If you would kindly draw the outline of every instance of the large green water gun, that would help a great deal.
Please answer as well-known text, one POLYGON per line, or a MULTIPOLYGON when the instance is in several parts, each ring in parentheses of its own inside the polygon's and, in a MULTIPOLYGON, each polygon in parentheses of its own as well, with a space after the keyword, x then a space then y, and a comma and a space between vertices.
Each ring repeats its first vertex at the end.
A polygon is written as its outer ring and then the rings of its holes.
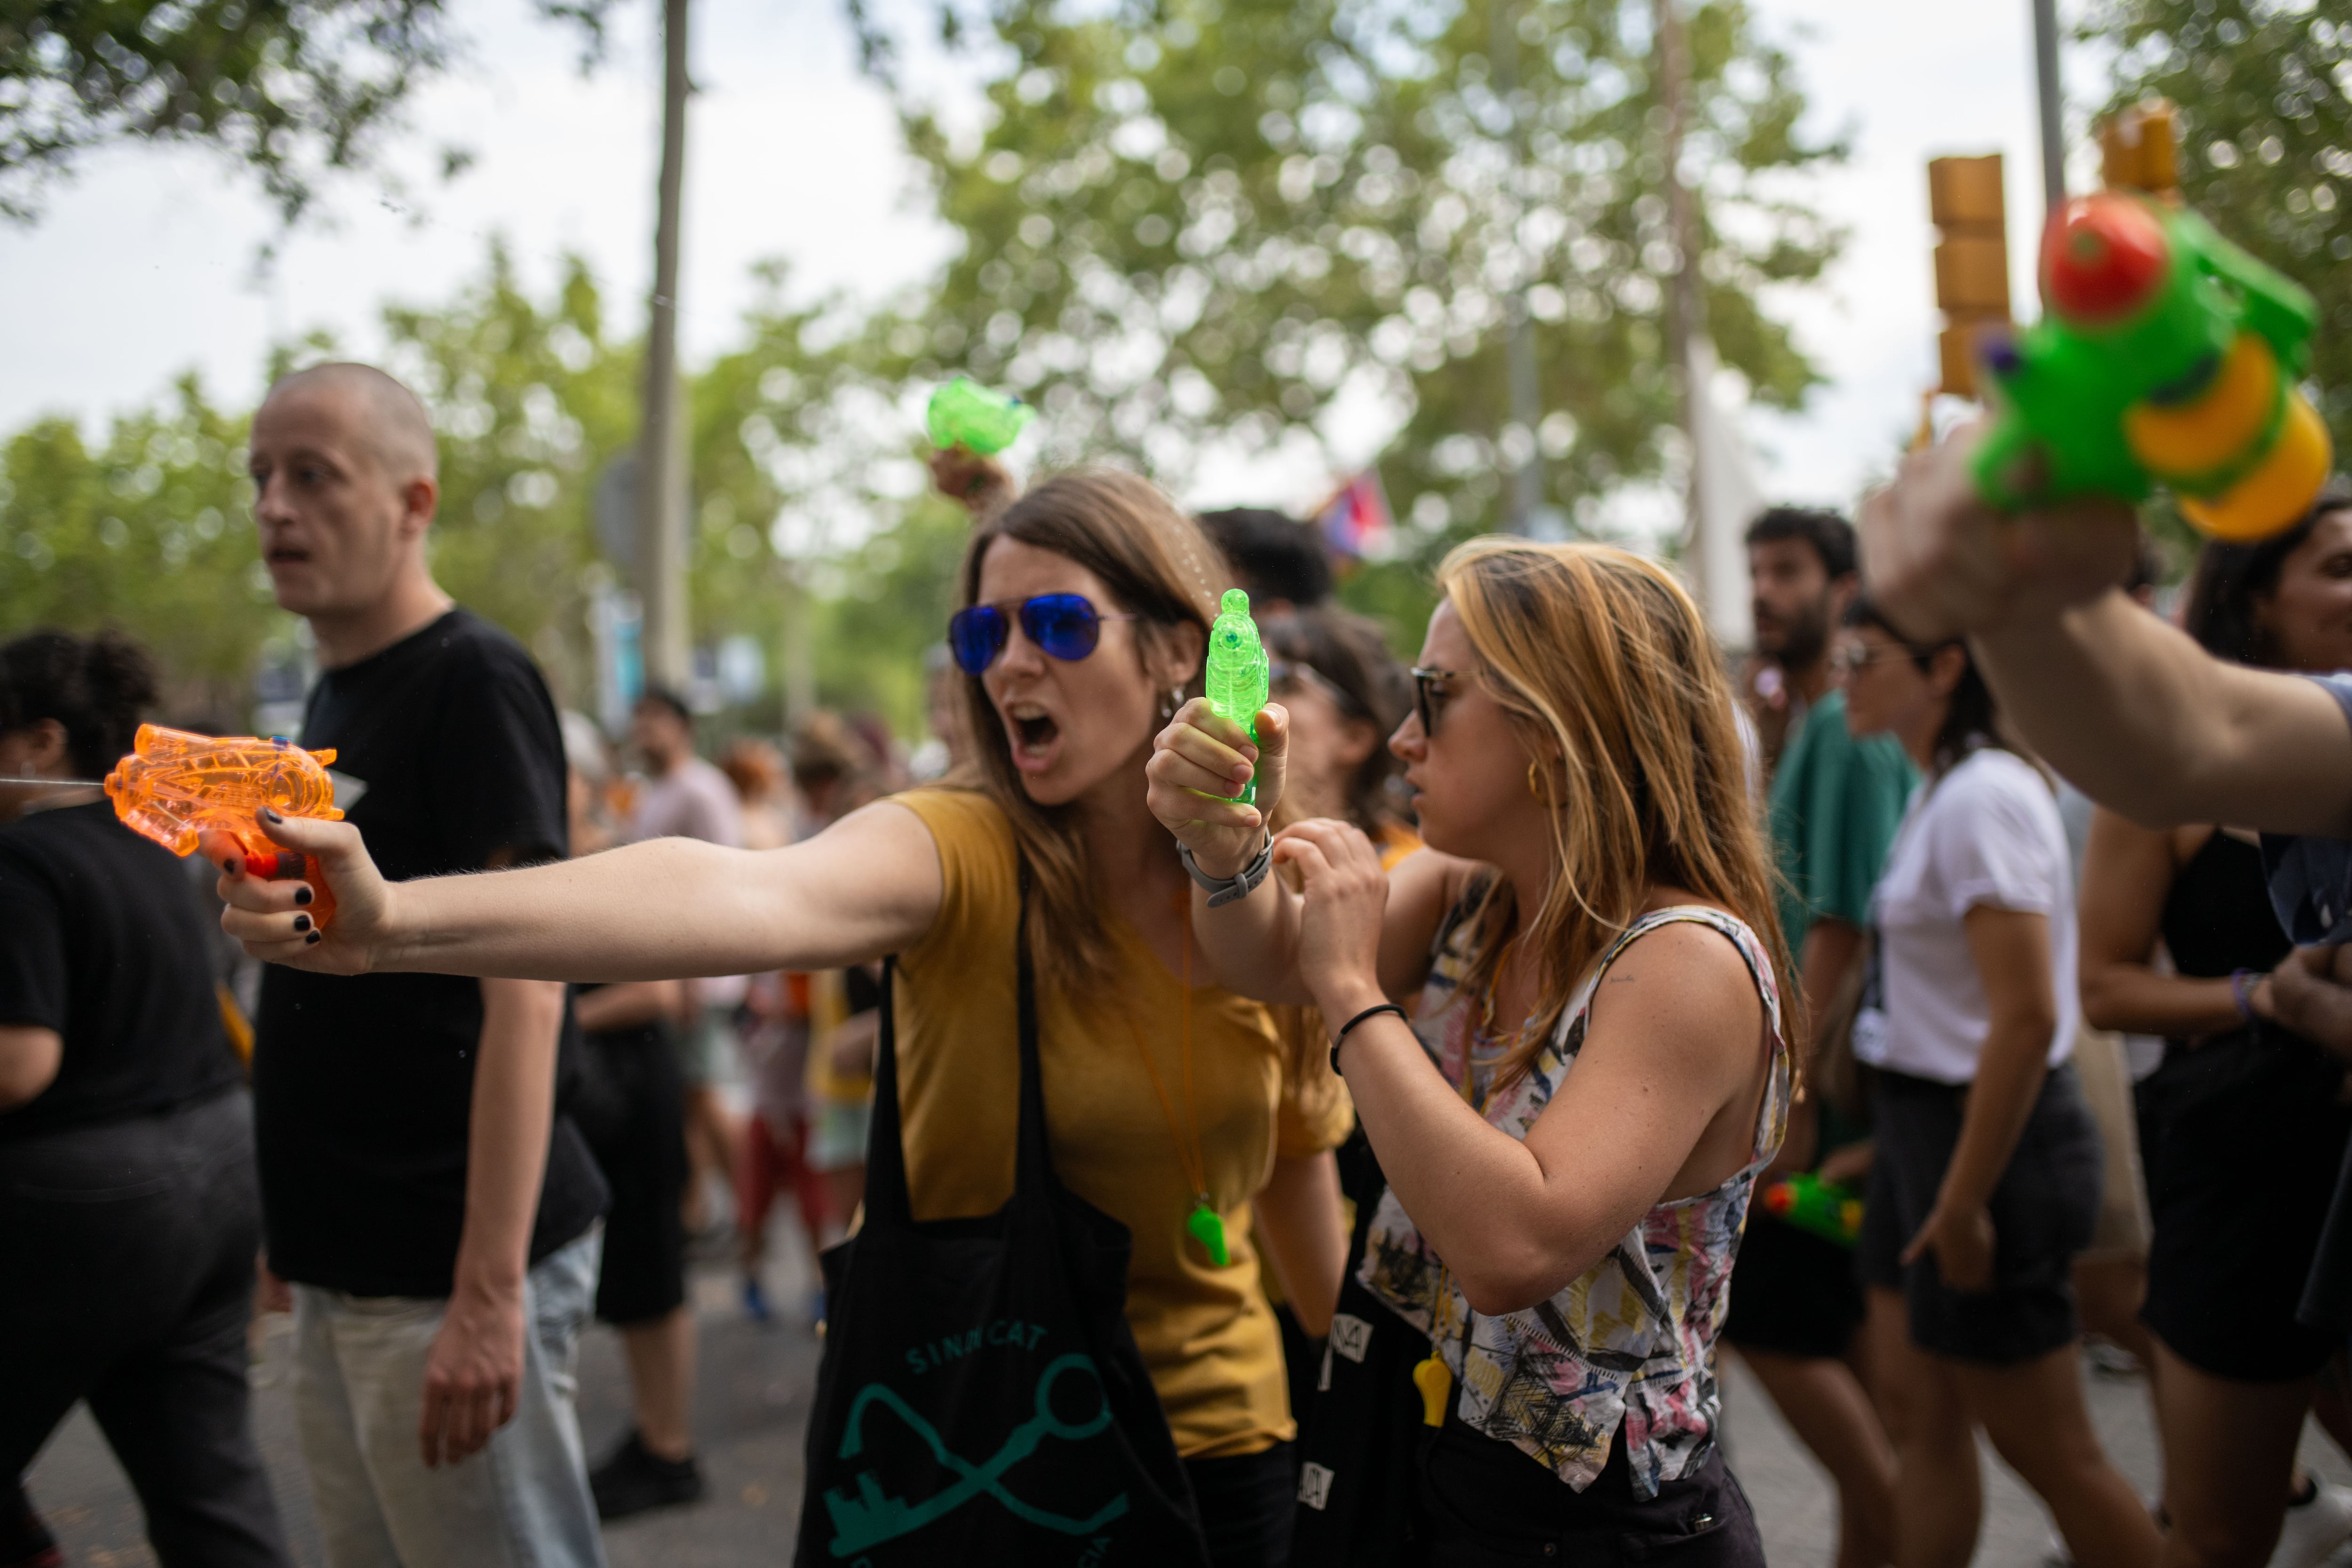
POLYGON ((2044 320, 2012 338, 1989 339, 1981 352, 1995 422, 1974 458, 1977 487, 1988 501, 2007 510, 2094 494, 2137 503, 2158 483, 2170 488, 2189 521, 2221 540, 2254 541, 2290 528, 2306 513, 2327 479, 2333 455, 2326 429, 2295 384, 2305 371, 2317 312, 2311 294, 2223 237, 2192 210, 2130 190, 2112 189, 2068 202, 2046 229, 2040 263, 2044 320))
MULTIPOLYGON (((1255 720, 1268 700, 1270 685, 1269 662, 1249 608, 1249 595, 1242 589, 1229 589, 1223 594, 1220 612, 1212 626, 1204 673, 1205 696, 1217 715, 1243 728, 1256 743, 1255 720)), ((1244 804, 1256 804, 1256 780, 1255 775, 1234 798, 1244 804)))
POLYGON ((925 420, 934 446, 942 450, 961 445, 979 456, 993 456, 1010 446, 1034 416, 1035 410, 1018 397, 992 392, 969 378, 960 376, 939 387, 929 401, 925 420))
POLYGON ((1857 1244, 1864 1205, 1862 1195, 1850 1186, 1824 1182, 1816 1173, 1801 1173, 1772 1184, 1761 1194, 1762 1206, 1773 1216, 1792 1226, 1849 1247, 1857 1244))

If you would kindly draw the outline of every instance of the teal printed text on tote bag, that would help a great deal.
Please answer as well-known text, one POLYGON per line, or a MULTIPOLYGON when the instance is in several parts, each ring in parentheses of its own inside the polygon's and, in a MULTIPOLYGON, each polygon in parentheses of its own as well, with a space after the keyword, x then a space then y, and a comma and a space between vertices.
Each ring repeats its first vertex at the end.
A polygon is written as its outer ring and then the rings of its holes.
POLYGON ((858 1471, 854 1499, 837 1489, 826 1490, 824 1501, 836 1533, 829 1545, 834 1556, 845 1558, 876 1544, 913 1532, 986 1493, 1017 1517, 1041 1527, 1077 1537, 1096 1531, 1128 1511, 1129 1499, 1122 1490, 1085 1519, 1074 1519, 1033 1507, 1003 1484, 1007 1473, 1034 1452, 1046 1436, 1079 1443, 1108 1428, 1113 1416, 1090 1359, 1074 1352, 1048 1363, 1037 1381, 1033 1416, 1013 1428, 995 1454, 979 1465, 949 1451, 932 1425, 884 1383, 868 1384, 854 1397, 839 1452, 844 1459, 858 1458, 865 1451, 864 1425, 870 1406, 878 1405, 898 1416, 930 1451, 938 1463, 961 1479, 929 1498, 913 1503, 887 1493, 872 1468, 858 1471), (1083 1373, 1097 1397, 1095 1414, 1077 1423, 1064 1422, 1052 1409, 1054 1383, 1068 1373, 1083 1373))

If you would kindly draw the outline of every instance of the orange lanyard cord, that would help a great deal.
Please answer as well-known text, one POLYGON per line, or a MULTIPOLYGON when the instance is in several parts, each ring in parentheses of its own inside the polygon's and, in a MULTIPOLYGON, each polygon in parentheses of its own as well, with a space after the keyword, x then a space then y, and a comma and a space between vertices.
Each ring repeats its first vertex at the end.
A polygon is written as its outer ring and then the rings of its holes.
POLYGON ((1181 895, 1181 910, 1188 917, 1181 928, 1182 953, 1181 967, 1182 986, 1181 1039, 1181 1085, 1192 1136, 1190 1145, 1145 1038, 1131 1012, 1126 1016, 1130 1034, 1169 1128, 1177 1158, 1198 1202, 1205 1205, 1209 1203, 1205 1168, 1205 1152, 1201 1136, 1193 1089, 1192 1015, 1192 941, 1189 920, 1189 898, 1181 895))

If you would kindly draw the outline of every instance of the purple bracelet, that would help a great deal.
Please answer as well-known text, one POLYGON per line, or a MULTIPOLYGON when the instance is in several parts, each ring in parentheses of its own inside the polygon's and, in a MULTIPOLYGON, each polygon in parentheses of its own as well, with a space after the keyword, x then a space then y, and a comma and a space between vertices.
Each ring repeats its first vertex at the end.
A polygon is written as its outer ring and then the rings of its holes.
POLYGON ((2232 972, 2230 977, 2233 1003, 2242 1020, 2251 1026, 2259 1021, 2252 1003, 2252 990, 2264 976, 2250 969, 2241 968, 2232 972))

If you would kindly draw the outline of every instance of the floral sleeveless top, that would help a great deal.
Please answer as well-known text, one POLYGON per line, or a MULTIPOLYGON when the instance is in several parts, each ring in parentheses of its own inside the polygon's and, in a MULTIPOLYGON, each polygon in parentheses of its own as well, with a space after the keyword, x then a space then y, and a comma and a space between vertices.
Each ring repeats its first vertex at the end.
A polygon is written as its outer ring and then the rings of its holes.
MULTIPOLYGON (((1484 1107, 1487 1122, 1523 1140, 1576 1061, 1594 992, 1606 968, 1636 939, 1672 922, 1704 923, 1727 936, 1747 963, 1763 1002, 1771 1063, 1748 1163, 1714 1191, 1655 1206, 1597 1265, 1542 1304, 1499 1317, 1477 1316, 1391 1192, 1382 1195, 1370 1226, 1358 1282, 1432 1339, 1454 1376, 1459 1417, 1475 1429, 1520 1448, 1580 1492, 1601 1472, 1621 1426, 1634 1495, 1651 1498, 1709 1452, 1720 1402, 1712 1361, 1756 1174, 1781 1144, 1791 1091, 1791 1066, 1769 954, 1747 924, 1711 907, 1678 906, 1643 916, 1608 949, 1571 1001, 1552 1040, 1535 1056, 1528 1071, 1484 1107)), ((1494 1070, 1512 1042, 1479 1034, 1480 1000, 1462 992, 1467 921, 1454 921, 1441 937, 1414 1029, 1449 1081, 1461 1083, 1466 1067, 1474 1103, 1486 1096, 1494 1070)))

